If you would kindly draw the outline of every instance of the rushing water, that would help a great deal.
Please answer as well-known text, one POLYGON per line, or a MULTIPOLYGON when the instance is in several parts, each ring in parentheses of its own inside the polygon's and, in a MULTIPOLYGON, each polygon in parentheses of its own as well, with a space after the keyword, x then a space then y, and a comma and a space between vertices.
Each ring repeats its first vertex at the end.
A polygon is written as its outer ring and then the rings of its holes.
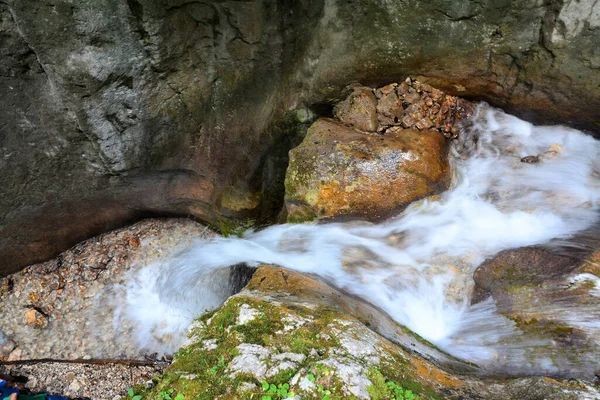
MULTIPOLYGON (((483 260, 504 249, 545 243, 553 239, 564 239, 595 224, 600 193, 600 142, 576 130, 564 127, 535 126, 482 103, 469 127, 452 146, 453 185, 440 199, 416 202, 398 216, 379 224, 356 222, 349 223, 278 225, 256 232, 247 232, 243 238, 222 238, 199 243, 164 263, 147 266, 132 276, 124 291, 127 295, 115 319, 116 326, 134 326, 141 349, 161 352, 176 349, 189 322, 206 310, 218 306, 228 295, 222 268, 239 263, 274 263, 289 269, 316 274, 382 309, 394 319, 455 356, 487 366, 502 364, 505 368, 520 364, 527 347, 551 345, 545 339, 517 340, 522 335, 511 321, 498 314, 492 299, 472 306, 469 300, 474 286, 473 273, 483 260), (521 157, 541 154, 542 163, 534 164, 521 163, 521 157)), ((579 313, 562 304, 565 322, 600 337, 600 310, 588 309, 579 313)), ((546 359, 540 358, 527 366, 539 371, 555 372, 546 359)))

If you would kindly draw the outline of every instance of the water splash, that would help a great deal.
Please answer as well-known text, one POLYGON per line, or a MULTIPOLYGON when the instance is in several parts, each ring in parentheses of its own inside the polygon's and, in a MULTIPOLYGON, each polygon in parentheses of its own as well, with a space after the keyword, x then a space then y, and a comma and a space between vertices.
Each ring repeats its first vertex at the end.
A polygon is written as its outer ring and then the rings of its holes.
MULTIPOLYGON (((595 223, 600 195, 600 142, 578 131, 564 127, 538 127, 483 104, 478 109, 471 125, 453 145, 451 160, 454 175, 452 187, 437 200, 426 200, 413 204, 398 216, 380 224, 362 222, 321 224, 277 225, 257 232, 247 231, 243 239, 223 238, 197 243, 186 251, 160 265, 153 265, 139 271, 127 284, 125 304, 120 307, 115 321, 120 325, 127 321, 134 321, 140 347, 152 351, 172 351, 183 341, 182 333, 189 322, 207 309, 217 307, 230 294, 221 283, 227 280, 218 274, 226 267, 243 262, 251 264, 272 263, 297 271, 315 274, 379 307, 397 321, 454 355, 487 366, 499 365, 510 367, 522 361, 528 348, 550 344, 542 338, 519 343, 519 332, 511 321, 497 313, 494 303, 490 300, 471 306, 469 301, 474 285, 472 274, 483 260, 505 249, 545 243, 553 239, 565 239, 595 223), (538 155, 542 162, 535 164, 521 163, 521 157, 538 155), (156 339, 167 335, 169 340, 156 339)), ((542 372, 556 372, 547 359, 538 359, 533 367, 542 372)), ((565 321, 577 325, 578 319, 566 312, 565 321)))

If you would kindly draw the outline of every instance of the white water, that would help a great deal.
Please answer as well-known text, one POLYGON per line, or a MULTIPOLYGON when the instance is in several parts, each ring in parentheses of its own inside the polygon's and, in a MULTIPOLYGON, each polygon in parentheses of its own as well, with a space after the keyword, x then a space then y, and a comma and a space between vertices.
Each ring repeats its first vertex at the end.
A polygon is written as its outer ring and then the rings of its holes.
MULTIPOLYGON (((365 223, 277 225, 258 232, 247 232, 243 239, 231 238, 200 242, 171 260, 142 269, 127 283, 127 297, 115 320, 117 325, 133 326, 141 348, 151 351, 172 351, 180 345, 185 327, 205 310, 218 306, 228 295, 225 278, 213 279, 225 267, 242 262, 253 264, 272 263, 294 270, 316 274, 379 307, 397 321, 454 355, 486 365, 492 364, 503 356, 507 365, 520 360, 527 347, 549 345, 543 340, 500 349, 499 344, 519 335, 513 323, 496 313, 494 303, 490 300, 469 307, 469 300, 473 287, 472 276, 478 265, 486 258, 504 249, 545 243, 554 238, 565 238, 592 225, 597 219, 597 208, 600 197, 600 143, 578 131, 564 127, 537 127, 485 105, 480 106, 473 125, 454 145, 452 160, 454 174, 452 188, 435 201, 423 201, 412 205, 397 217, 380 224, 365 223), (523 156, 543 154, 543 161, 537 165, 519 162, 523 156)), ((538 360, 538 369, 552 371, 545 360, 538 360)), ((592 323, 588 330, 600 330, 600 322, 592 323)))

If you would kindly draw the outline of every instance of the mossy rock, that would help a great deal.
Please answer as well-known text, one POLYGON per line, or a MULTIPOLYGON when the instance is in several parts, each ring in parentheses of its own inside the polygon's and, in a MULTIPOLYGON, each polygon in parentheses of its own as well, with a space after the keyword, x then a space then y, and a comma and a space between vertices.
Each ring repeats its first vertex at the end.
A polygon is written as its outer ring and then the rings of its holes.
POLYGON ((536 378, 502 381, 481 381, 477 378, 450 373, 376 333, 344 310, 333 299, 340 294, 324 283, 305 275, 275 267, 265 266, 259 268, 246 288, 239 294, 230 298, 222 307, 197 319, 189 328, 189 340, 177 353, 170 367, 154 380, 155 386, 149 390, 139 386, 133 389, 133 395, 146 399, 280 399, 285 398, 308 399, 477 399, 544 398, 522 396, 539 393, 550 399, 569 399, 582 394, 594 393, 592 389, 580 383, 536 378))
POLYGON ((419 131, 411 129, 400 129, 388 130, 385 135, 369 135, 330 119, 320 119, 312 125, 302 143, 290 152, 290 162, 286 176, 286 205, 289 223, 308 219, 313 216, 320 218, 328 218, 344 216, 354 216, 370 220, 377 220, 391 215, 414 201, 445 190, 450 181, 446 139, 437 131, 419 131))

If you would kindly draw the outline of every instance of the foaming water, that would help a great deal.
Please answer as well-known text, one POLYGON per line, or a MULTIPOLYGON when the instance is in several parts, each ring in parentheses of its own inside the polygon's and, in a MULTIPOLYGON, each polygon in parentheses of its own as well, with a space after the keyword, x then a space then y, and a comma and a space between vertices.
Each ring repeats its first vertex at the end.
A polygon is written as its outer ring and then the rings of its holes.
MULTIPOLYGON (((550 345, 545 338, 521 340, 522 335, 512 322, 498 313, 492 299, 472 306, 469 301, 474 285, 472 274, 483 260, 505 249, 546 243, 553 239, 565 239, 595 224, 600 196, 599 160, 600 143, 578 131, 564 127, 537 127, 482 103, 469 127, 453 145, 451 160, 454 175, 452 187, 437 200, 425 200, 413 204, 398 216, 380 224, 362 222, 321 224, 276 225, 257 232, 247 231, 243 238, 222 238, 196 243, 193 247, 162 264, 151 265, 135 273, 126 284, 126 298, 115 316, 116 327, 128 323, 135 331, 140 348, 149 351, 170 352, 182 343, 184 329, 194 317, 221 304, 230 293, 225 288, 224 268, 239 263, 272 263, 294 270, 318 275, 380 308, 395 320, 452 354, 491 369, 501 370, 521 364, 529 349, 550 345), (537 164, 522 163, 520 158, 539 154, 542 161, 537 164)), ((592 332, 600 328, 593 318, 582 319, 564 303, 564 323, 592 332)), ((526 367, 541 372, 556 372, 556 367, 544 357, 529 359, 526 367)), ((586 309, 587 314, 600 322, 600 311, 586 309)))

